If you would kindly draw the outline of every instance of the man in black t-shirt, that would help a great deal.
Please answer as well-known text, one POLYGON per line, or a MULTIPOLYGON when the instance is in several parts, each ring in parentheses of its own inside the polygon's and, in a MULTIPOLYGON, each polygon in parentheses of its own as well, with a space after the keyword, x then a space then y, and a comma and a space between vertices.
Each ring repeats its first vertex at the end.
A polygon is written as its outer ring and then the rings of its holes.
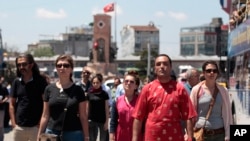
POLYGON ((75 83, 80 86, 81 86, 84 92, 87 93, 90 87, 91 87, 91 83, 89 79, 90 79, 91 71, 89 67, 85 66, 84 68, 83 66, 81 77, 81 81, 75 83))
POLYGON ((16 60, 16 68, 17 78, 13 81, 10 94, 10 100, 9 109, 11 121, 13 129, 13 137, 12 141, 36 141, 37 134, 38 130, 38 124, 39 124, 43 108, 43 101, 42 97, 44 92, 44 90, 47 85, 46 80, 40 74, 38 66, 34 60, 33 56, 29 54, 25 54, 17 57, 16 60))

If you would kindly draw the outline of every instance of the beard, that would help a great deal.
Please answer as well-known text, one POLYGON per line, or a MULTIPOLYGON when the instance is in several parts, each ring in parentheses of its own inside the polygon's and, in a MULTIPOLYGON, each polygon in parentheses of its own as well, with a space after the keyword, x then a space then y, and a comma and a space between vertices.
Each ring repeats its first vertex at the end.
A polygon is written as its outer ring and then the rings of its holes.
POLYGON ((27 69, 23 68, 21 70, 20 68, 20 73, 22 73, 22 74, 27 72, 27 69))

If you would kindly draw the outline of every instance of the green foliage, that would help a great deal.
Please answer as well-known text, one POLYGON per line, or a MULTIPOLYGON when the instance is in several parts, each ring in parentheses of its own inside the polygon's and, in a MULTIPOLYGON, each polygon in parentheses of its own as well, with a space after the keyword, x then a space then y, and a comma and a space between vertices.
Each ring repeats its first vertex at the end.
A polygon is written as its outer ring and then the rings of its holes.
POLYGON ((35 49, 31 52, 34 52, 32 53, 34 57, 50 57, 54 56, 54 52, 53 52, 52 48, 46 47, 42 47, 44 48, 39 48, 35 49))

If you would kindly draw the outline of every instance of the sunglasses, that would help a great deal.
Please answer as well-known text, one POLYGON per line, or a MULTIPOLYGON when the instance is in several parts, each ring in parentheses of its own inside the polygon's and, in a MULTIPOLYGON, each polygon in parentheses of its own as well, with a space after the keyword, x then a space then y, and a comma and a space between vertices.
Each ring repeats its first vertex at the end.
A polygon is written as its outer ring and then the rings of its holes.
POLYGON ((133 84, 136 82, 132 80, 124 80, 125 84, 129 84, 127 83, 133 84))
POLYGON ((70 64, 56 64, 56 68, 61 68, 63 65, 63 68, 69 68, 70 66, 70 64))
POLYGON ((17 67, 22 67, 20 66, 25 67, 30 63, 25 62, 21 63, 17 63, 17 67))
POLYGON ((82 74, 90 75, 89 74, 91 73, 87 71, 83 71, 82 74))
POLYGON ((138 75, 138 72, 134 70, 131 70, 127 72, 129 73, 127 74, 132 75, 138 75))
POLYGON ((210 72, 217 73, 218 73, 218 70, 216 69, 208 69, 204 71, 207 73, 212 73, 210 72))

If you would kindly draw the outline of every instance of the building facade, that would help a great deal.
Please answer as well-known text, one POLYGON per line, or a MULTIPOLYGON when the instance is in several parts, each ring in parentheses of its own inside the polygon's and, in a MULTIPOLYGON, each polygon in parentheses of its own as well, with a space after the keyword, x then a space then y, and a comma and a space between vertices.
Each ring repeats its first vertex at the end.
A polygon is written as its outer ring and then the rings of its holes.
POLYGON ((226 49, 227 51, 227 40, 228 32, 227 34, 228 29, 223 25, 222 20, 221 18, 213 18, 211 23, 205 25, 193 27, 185 27, 181 28, 180 35, 180 55, 187 56, 196 56, 201 54, 206 55, 211 55, 226 56, 227 54, 226 49))
POLYGON ((48 35, 41 35, 44 37, 38 43, 30 44, 28 46, 28 51, 32 52, 32 50, 39 48, 52 48, 53 53, 56 54, 70 54, 78 56, 87 57, 89 57, 90 50, 92 49, 93 41, 92 43, 93 37, 93 28, 90 26, 87 26, 83 27, 72 27, 68 29, 70 30, 65 32, 67 33, 63 33, 58 36, 59 37, 53 38, 48 35))
POLYGON ((159 39, 159 29, 155 26, 153 22, 151 22, 147 25, 133 25, 129 26, 129 25, 123 27, 123 28, 120 33, 121 37, 121 46, 118 50, 118 57, 123 57, 130 56, 135 54, 139 55, 142 51, 147 50, 148 46, 150 46, 151 51, 153 51, 157 53, 159 53, 160 40, 159 39))

